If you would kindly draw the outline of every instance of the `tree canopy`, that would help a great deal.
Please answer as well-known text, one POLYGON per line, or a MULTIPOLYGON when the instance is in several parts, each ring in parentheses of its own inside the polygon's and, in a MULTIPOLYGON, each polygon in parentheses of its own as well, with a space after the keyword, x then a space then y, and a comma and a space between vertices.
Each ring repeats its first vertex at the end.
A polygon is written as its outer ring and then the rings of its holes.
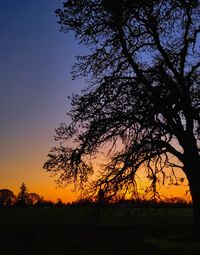
POLYGON ((63 8, 56 11, 62 32, 73 31, 80 43, 88 47, 90 53, 85 56, 79 56, 77 62, 73 67, 73 77, 84 77, 88 83, 88 87, 82 91, 81 95, 73 95, 71 102, 72 106, 69 116, 71 117, 71 123, 63 123, 56 130, 55 140, 60 141, 60 146, 52 148, 44 168, 53 174, 58 174, 58 182, 84 184, 93 171, 87 157, 96 154, 106 144, 110 143, 110 160, 103 170, 100 177, 93 182, 93 187, 103 189, 108 196, 114 195, 122 190, 127 190, 136 185, 134 181, 137 170, 144 166, 154 185, 160 172, 165 178, 167 167, 174 175, 176 168, 181 168, 188 178, 193 199, 198 196, 198 209, 200 205, 200 190, 194 179, 200 179, 199 166, 199 125, 200 121, 199 110, 200 89, 199 85, 200 59, 200 2, 195 0, 147 0, 69 0, 64 3, 63 8), (119 144, 117 151, 114 147, 119 144), (75 145, 70 145, 72 140, 75 145))
POLYGON ((26 186, 25 183, 22 183, 20 187, 20 191, 17 196, 17 200, 18 204, 19 205, 23 206, 28 205, 29 201, 29 194, 26 186))
POLYGON ((0 206, 9 206, 14 204, 16 200, 16 198, 14 194, 11 190, 7 189, 1 189, 0 192, 0 206))

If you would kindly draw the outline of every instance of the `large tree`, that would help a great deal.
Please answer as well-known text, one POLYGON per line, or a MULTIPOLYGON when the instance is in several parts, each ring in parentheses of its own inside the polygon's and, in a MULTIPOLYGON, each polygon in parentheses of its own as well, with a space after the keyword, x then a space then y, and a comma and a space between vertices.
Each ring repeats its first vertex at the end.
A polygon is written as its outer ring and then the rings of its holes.
POLYGON ((93 173, 92 167, 88 164, 88 156, 96 154, 104 144, 110 144, 111 150, 118 146, 99 178, 93 183, 94 187, 99 187, 111 196, 124 189, 130 190, 135 184, 134 180, 138 169, 142 167, 147 169, 147 174, 151 179, 154 186, 159 172, 165 176, 166 168, 174 173, 178 168, 182 169, 187 177, 193 202, 195 223, 200 227, 200 163, 198 142, 200 117, 199 115, 200 81, 200 3, 196 0, 137 0, 69 0, 64 3, 63 8, 56 11, 62 31, 67 32, 72 30, 81 43, 88 47, 88 55, 79 57, 73 69, 74 76, 85 76, 90 85, 80 94, 72 96, 72 108, 69 114, 71 118, 71 124, 62 123, 56 131, 56 140, 60 141, 59 147, 53 148, 44 167, 53 174, 58 174, 60 182, 82 184, 88 180, 88 176, 93 173), (72 144, 72 139, 75 143, 71 146, 66 145, 72 144))

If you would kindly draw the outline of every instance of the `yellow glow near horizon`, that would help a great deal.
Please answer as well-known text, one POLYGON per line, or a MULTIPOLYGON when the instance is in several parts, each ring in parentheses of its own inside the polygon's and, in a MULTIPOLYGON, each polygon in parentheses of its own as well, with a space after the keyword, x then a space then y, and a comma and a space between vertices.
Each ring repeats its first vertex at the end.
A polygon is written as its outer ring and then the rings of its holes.
MULTIPOLYGON (((33 192, 37 193, 45 198, 45 200, 50 200, 54 202, 56 202, 58 198, 65 202, 65 203, 75 201, 78 197, 78 192, 73 192, 73 187, 62 188, 56 187, 56 185, 53 179, 48 176, 45 176, 45 174, 41 174, 39 180, 29 180, 31 179, 25 177, 16 183, 16 181, 8 181, 9 185, 1 185, 1 188, 7 188, 13 191, 15 195, 17 195, 19 191, 20 186, 22 182, 25 182, 29 192, 33 192)), ((159 194, 163 197, 170 198, 174 197, 178 197, 188 200, 186 201, 190 200, 190 198, 187 192, 188 188, 185 183, 184 186, 173 186, 175 185, 170 186, 166 185, 162 186, 159 190, 159 194)), ((145 188, 146 182, 142 183, 142 182, 138 185, 142 185, 143 189, 145 188)), ((141 188, 139 188, 139 192, 143 192, 141 188)))
MULTIPOLYGON (((1 173, 0 185, 0 189, 7 188, 13 191, 17 195, 19 191, 20 185, 24 182, 30 192, 35 192, 42 196, 47 200, 51 200, 56 202, 59 197, 63 202, 72 202, 78 198, 78 193, 72 192, 73 187, 64 188, 60 188, 56 187, 55 178, 50 176, 46 171, 42 168, 44 163, 47 158, 45 153, 47 152, 51 146, 51 141, 47 141, 41 145, 40 143, 40 139, 34 141, 35 146, 31 148, 31 152, 27 149, 25 149, 30 147, 29 143, 33 144, 31 140, 23 141, 23 147, 20 147, 20 150, 13 148, 8 155, 10 158, 1 162, 1 167, 3 170, 1 173), (43 154, 40 152, 43 151, 43 154)), ((161 195, 168 197, 177 197, 188 198, 188 194, 186 197, 185 194, 188 189, 186 181, 183 186, 163 186, 160 190, 161 195)), ((101 167, 101 163, 106 161, 107 156, 100 154, 94 161, 94 166, 97 172, 101 167)), ((145 186, 146 179, 141 177, 141 183, 145 186)), ((178 169, 178 175, 182 176, 183 174, 178 169)))

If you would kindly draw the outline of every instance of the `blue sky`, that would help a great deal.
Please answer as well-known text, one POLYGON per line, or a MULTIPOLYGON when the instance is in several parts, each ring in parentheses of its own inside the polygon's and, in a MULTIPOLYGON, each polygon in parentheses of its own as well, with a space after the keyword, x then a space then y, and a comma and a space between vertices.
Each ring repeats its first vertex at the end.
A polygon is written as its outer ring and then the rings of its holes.
POLYGON ((5 187, 16 190, 22 181, 28 184, 31 190, 36 192, 46 185, 52 186, 52 194, 57 191, 52 179, 46 174, 42 168, 46 155, 53 144, 53 136, 54 130, 61 122, 65 120, 65 115, 69 108, 69 100, 66 98, 74 92, 79 92, 84 85, 80 81, 73 81, 70 73, 71 69, 71 65, 75 62, 75 55, 79 55, 84 51, 74 39, 72 34, 65 34, 59 31, 59 26, 54 11, 62 6, 62 0, 38 0, 34 1, 24 0, 14 1, 0 0, 0 21, 1 25, 0 30, 1 37, 0 44, 0 124, 0 189, 5 187))

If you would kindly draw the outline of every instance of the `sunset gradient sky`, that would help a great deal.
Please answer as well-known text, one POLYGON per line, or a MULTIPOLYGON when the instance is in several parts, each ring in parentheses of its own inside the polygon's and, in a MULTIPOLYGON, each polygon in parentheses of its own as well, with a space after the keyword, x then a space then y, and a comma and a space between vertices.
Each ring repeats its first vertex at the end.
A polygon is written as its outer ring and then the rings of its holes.
MULTIPOLYGON (((66 97, 78 92, 85 86, 80 80, 72 81, 71 74, 71 66, 75 61, 75 55, 84 54, 84 50, 74 39, 72 34, 66 34, 59 32, 59 27, 54 12, 57 8, 62 7, 63 0, 38 0, 34 1, 24 0, 14 1, 0 0, 0 20, 1 24, 0 31, 1 35, 0 46, 0 119, 0 189, 5 188, 11 189, 16 195, 19 191, 19 187, 24 181, 30 191, 43 195, 45 199, 55 200, 60 197, 63 201, 70 201, 75 198, 75 194, 71 192, 70 188, 66 189, 56 188, 55 182, 43 168, 43 164, 47 158, 46 155, 54 143, 53 136, 54 130, 61 122, 65 121, 65 115, 69 108, 69 102, 66 97)), ((185 194, 183 188, 177 187, 170 190, 166 188, 166 195, 178 195, 185 194)))

